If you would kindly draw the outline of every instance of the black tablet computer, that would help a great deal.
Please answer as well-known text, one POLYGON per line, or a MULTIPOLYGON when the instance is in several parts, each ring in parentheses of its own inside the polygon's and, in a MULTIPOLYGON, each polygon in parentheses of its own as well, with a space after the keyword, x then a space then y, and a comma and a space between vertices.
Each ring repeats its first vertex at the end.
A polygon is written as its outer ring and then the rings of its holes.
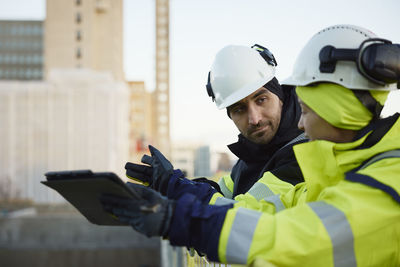
POLYGON ((93 224, 104 225, 126 225, 119 221, 103 210, 103 208, 99 200, 100 194, 112 194, 128 198, 140 198, 137 194, 120 179, 115 173, 109 172, 93 172, 90 170, 74 170, 70 171, 54 171, 45 173, 47 180, 40 182, 55 190, 60 194, 78 210, 83 215, 93 224))

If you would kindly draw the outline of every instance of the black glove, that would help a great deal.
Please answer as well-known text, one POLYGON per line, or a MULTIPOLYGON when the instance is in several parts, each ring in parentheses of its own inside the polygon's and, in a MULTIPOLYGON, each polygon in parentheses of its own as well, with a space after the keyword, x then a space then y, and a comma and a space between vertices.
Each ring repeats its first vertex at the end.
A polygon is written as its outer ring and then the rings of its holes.
POLYGON ((159 150, 150 145, 149 146, 151 156, 145 155, 142 157, 141 162, 149 165, 136 164, 128 162, 125 166, 126 172, 127 177, 132 179, 141 181, 144 185, 148 185, 152 188, 164 195, 166 195, 168 187, 168 183, 169 179, 173 173, 173 167, 172 165, 159 150))
POLYGON ((166 198, 162 196, 157 192, 151 189, 139 184, 128 183, 131 189, 135 191, 141 198, 140 200, 129 198, 125 198, 113 195, 105 194, 101 195, 100 200, 103 206, 104 210, 116 216, 121 222, 130 224, 135 230, 149 237, 156 236, 167 236, 175 205, 175 201, 166 198))

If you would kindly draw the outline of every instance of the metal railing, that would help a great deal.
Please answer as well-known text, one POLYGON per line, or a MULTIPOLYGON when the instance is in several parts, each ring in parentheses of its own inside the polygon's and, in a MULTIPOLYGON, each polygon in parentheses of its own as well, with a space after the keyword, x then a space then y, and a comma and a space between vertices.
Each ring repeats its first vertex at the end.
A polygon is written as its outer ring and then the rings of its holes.
POLYGON ((186 267, 230 267, 230 265, 226 264, 211 262, 210 262, 204 257, 199 256, 195 251, 193 256, 193 254, 192 251, 190 251, 186 250, 186 267))
POLYGON ((230 267, 230 265, 226 264, 212 262, 208 261, 206 257, 200 256, 196 253, 194 249, 189 250, 185 248, 177 247, 172 247, 167 240, 161 240, 161 255, 162 267, 176 267, 174 266, 181 267, 230 267))

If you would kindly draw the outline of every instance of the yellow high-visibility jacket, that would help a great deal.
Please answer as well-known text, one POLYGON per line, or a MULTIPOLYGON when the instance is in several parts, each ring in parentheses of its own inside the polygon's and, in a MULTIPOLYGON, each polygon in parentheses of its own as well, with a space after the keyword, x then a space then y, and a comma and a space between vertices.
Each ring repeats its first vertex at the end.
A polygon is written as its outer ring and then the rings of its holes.
POLYGON ((293 185, 280 179, 270 172, 266 172, 250 189, 247 193, 238 195, 233 199, 229 199, 233 196, 229 193, 229 189, 233 187, 233 182, 229 175, 222 177, 219 182, 220 187, 224 195, 219 193, 215 193, 210 200, 209 205, 223 205, 231 203, 237 203, 236 206, 244 206, 248 208, 253 208, 258 209, 259 205, 258 202, 261 200, 270 199, 271 201, 279 195, 285 194, 294 188, 293 185))
POLYGON ((294 149, 296 157, 305 178, 305 182, 297 185, 287 192, 270 196, 257 201, 239 201, 226 214, 220 234, 218 246, 218 256, 220 261, 228 263, 251 264, 257 262, 267 262, 279 266, 400 266, 400 121, 398 114, 381 121, 357 140, 349 143, 335 143, 327 141, 317 141, 296 145, 294 149))
POLYGON ((223 205, 229 203, 234 203, 233 199, 247 201, 247 198, 240 197, 237 199, 238 193, 244 191, 248 192, 249 201, 255 201, 274 194, 280 194, 289 190, 294 186, 292 185, 303 181, 303 178, 292 149, 293 145, 301 143, 307 140, 304 135, 304 133, 302 133, 283 146, 265 161, 264 168, 261 168, 258 163, 257 167, 252 165, 247 166, 243 160, 239 160, 233 169, 231 174, 223 177, 219 180, 218 184, 222 194, 216 192, 210 199, 209 204, 216 205, 223 205), (246 175, 257 173, 256 168, 260 168, 258 172, 265 171, 266 173, 260 182, 260 175, 255 182, 254 177, 247 177, 246 175), (235 189, 235 182, 236 184, 236 192, 235 189))

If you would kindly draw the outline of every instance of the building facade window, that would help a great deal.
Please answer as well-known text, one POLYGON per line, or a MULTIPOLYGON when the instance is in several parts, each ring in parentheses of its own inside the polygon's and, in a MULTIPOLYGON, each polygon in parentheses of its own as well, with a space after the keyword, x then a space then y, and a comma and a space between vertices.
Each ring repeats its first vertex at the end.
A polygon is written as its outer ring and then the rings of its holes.
POLYGON ((77 30, 76 35, 76 40, 79 41, 82 39, 82 35, 80 30, 77 30))
POLYGON ((76 13, 76 23, 81 23, 82 19, 81 15, 78 11, 78 13, 76 13))
POLYGON ((81 49, 78 47, 76 51, 76 58, 78 58, 78 59, 82 57, 81 49))

